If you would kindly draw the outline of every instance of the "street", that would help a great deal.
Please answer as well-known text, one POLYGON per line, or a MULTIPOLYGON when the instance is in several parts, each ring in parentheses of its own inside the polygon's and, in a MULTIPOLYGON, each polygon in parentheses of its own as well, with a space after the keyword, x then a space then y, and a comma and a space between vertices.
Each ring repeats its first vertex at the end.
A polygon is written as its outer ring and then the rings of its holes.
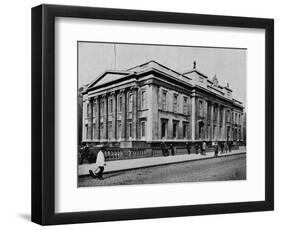
POLYGON ((104 180, 93 179, 89 176, 78 178, 78 187, 98 186, 109 185, 121 185, 144 184, 164 183, 185 182, 213 181, 236 180, 242 180, 246 179, 246 154, 242 154, 236 155, 194 161, 157 166, 139 169, 104 174, 104 180))

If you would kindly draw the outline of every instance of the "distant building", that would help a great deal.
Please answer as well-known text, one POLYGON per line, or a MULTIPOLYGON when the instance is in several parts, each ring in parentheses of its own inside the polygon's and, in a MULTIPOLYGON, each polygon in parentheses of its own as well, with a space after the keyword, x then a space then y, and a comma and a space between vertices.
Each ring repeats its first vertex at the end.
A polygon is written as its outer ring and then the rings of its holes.
POLYGON ((131 147, 136 146, 142 143, 148 145, 164 141, 168 142, 179 143, 205 141, 243 141, 245 129, 243 119, 243 107, 242 103, 232 97, 232 89, 228 86, 221 86, 216 75, 211 80, 204 74, 197 70, 195 61, 192 69, 183 73, 179 73, 169 68, 154 61, 149 62, 123 71, 106 71, 89 84, 83 92, 83 102, 82 141, 97 143, 105 142, 127 147, 131 147))

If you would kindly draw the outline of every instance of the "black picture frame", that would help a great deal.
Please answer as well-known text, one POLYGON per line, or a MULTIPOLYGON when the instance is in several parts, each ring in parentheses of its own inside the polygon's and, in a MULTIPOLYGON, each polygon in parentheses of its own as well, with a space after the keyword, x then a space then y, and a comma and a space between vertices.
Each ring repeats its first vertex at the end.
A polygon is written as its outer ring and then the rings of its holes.
POLYGON ((32 8, 32 207, 31 211, 33 222, 43 225, 63 224, 108 221, 187 216, 258 211, 274 210, 274 19, 238 17, 162 12, 102 8, 50 5, 42 5, 32 8), (55 17, 62 17, 117 20, 160 23, 206 25, 248 28, 260 28, 265 29, 265 110, 265 178, 265 201, 260 201, 196 205, 148 208, 127 209, 115 210, 81 212, 63 213, 55 213, 55 45, 55 17))

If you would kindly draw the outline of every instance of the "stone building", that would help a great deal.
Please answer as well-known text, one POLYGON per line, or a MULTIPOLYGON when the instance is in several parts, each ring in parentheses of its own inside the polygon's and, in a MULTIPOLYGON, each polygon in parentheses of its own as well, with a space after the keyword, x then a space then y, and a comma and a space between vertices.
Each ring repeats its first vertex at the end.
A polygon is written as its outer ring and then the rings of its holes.
POLYGON ((232 90, 228 84, 224 86, 220 85, 216 75, 211 79, 197 69, 195 61, 192 69, 183 73, 179 73, 154 61, 133 67, 124 71, 106 71, 89 84, 83 92, 83 105, 82 142, 105 143, 125 147, 150 146, 164 141, 179 145, 187 142, 237 141, 242 141, 244 136, 243 107, 242 103, 232 97, 232 90))

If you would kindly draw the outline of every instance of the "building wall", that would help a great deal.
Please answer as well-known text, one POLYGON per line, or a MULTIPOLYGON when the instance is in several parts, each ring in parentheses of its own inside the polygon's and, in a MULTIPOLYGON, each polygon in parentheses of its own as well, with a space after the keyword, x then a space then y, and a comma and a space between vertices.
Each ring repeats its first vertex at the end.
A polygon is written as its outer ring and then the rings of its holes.
MULTIPOLYGON (((130 82, 104 90, 100 90, 95 94, 83 95, 83 141, 104 142, 113 142, 144 141, 149 142, 172 141, 176 142, 195 141, 212 141, 243 140, 243 109, 238 106, 234 106, 228 101, 222 98, 217 98, 205 91, 200 91, 183 89, 178 86, 168 83, 162 84, 148 80, 144 80, 133 84, 130 82), (142 99, 145 94, 145 100, 142 99)), ((198 84, 207 85, 207 81, 204 77, 202 82, 198 79, 198 84)), ((153 76, 146 76, 148 79, 153 76)))

